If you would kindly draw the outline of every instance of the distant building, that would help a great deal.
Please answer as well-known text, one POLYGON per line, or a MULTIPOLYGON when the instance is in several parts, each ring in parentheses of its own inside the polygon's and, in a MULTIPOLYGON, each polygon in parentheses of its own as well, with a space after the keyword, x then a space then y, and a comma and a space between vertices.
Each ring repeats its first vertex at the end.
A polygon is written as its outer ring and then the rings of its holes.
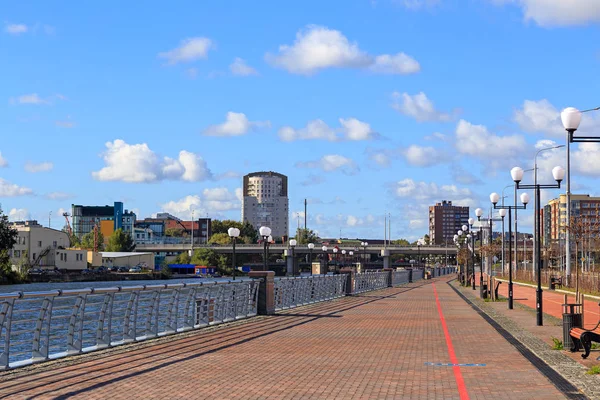
POLYGON ((70 249, 70 242, 68 234, 62 231, 57 230, 45 227, 34 221, 13 222, 12 227, 18 231, 17 242, 9 252, 11 264, 16 265, 22 260, 27 259, 30 265, 35 268, 53 268, 79 270, 87 268, 87 250, 75 249, 70 249))
MULTIPOLYGON (((565 239, 566 230, 565 228, 568 224, 566 218, 566 194, 561 194, 559 197, 551 200, 543 208, 540 213, 542 244, 547 245, 554 241, 565 239)), ((587 194, 571 194, 571 208, 570 212, 571 216, 584 223, 598 224, 600 217, 600 197, 592 197, 587 194)))
POLYGON ((288 237, 289 233, 288 208, 289 204, 288 195, 288 180, 287 176, 274 172, 256 172, 243 176, 242 223, 247 221, 251 224, 258 230, 262 226, 267 226, 271 228, 273 237, 288 237))
POLYGON ((447 242, 452 244, 453 238, 457 231, 462 229, 462 226, 468 224, 469 214, 469 206, 456 206, 452 205, 452 201, 445 200, 441 202, 429 207, 429 235, 431 244, 441 245, 447 242))
POLYGON ((116 229, 122 229, 126 232, 132 235, 136 220, 136 214, 127 210, 123 210, 123 202, 115 202, 113 206, 94 206, 72 205, 72 226, 73 234, 81 239, 86 234, 93 231, 95 225, 98 225, 106 240, 116 229))
POLYGON ((147 218, 143 220, 136 221, 135 228, 134 240, 141 243, 144 240, 161 240, 166 236, 167 230, 172 229, 182 231, 183 234, 191 240, 192 230, 193 228, 194 243, 203 244, 207 243, 212 233, 212 226, 210 218, 200 218, 193 221, 184 221, 167 213, 158 213, 156 218, 147 218), (144 229, 152 231, 149 238, 148 231, 146 231, 146 236, 138 229, 144 229))
POLYGON ((109 268, 112 267, 125 267, 129 268, 138 266, 151 271, 155 269, 155 258, 153 253, 147 252, 100 252, 102 259, 102 265, 109 268))

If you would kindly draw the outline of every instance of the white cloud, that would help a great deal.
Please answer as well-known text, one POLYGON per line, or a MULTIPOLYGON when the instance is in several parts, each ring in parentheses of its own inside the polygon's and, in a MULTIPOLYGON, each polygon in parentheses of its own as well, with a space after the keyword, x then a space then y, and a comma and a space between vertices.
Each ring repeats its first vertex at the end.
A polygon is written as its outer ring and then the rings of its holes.
POLYGON ((241 58, 236 57, 233 62, 229 67, 232 74, 238 76, 247 76, 258 75, 258 72, 253 68, 247 65, 245 60, 241 58))
POLYGON ((252 129, 264 127, 270 127, 270 121, 249 121, 244 113, 228 112, 226 115, 226 120, 222 124, 212 125, 205 129, 203 133, 208 136, 240 136, 245 134, 252 129))
MULTIPOLYGON (((600 176, 600 143, 595 143, 591 142, 589 143, 579 143, 579 146, 575 150, 571 149, 571 161, 572 165, 576 171, 582 174, 590 176, 600 176)), ((560 154, 566 155, 563 148, 560 154)), ((564 167, 564 163, 560 164, 564 167)))
POLYGON ((159 53, 157 57, 166 59, 169 65, 173 65, 179 63, 191 62, 200 59, 207 59, 208 51, 214 48, 214 44, 211 39, 204 37, 195 37, 186 39, 181 42, 180 46, 169 51, 159 53))
POLYGON ((420 64, 413 58, 402 52, 394 55, 383 54, 376 57, 374 63, 370 68, 373 72, 385 74, 413 74, 420 71, 420 64))
POLYGON ((8 213, 9 220, 12 221, 22 221, 29 220, 31 219, 31 215, 27 209, 23 208, 18 209, 16 208, 12 208, 8 213))
POLYGON ((33 191, 29 188, 19 186, 11 183, 7 181, 0 177, 0 197, 14 197, 33 194, 33 191))
POLYGON ((411 145, 402 151, 404 157, 408 164, 415 166, 426 167, 438 164, 446 161, 447 155, 442 151, 433 147, 429 146, 425 147, 417 145, 411 145))
POLYGON ((393 187, 394 195, 400 198, 408 198, 424 202, 431 202, 433 199, 439 201, 443 199, 453 201, 453 205, 463 205, 474 206, 473 194, 469 188, 460 188, 455 185, 440 185, 434 182, 415 182, 413 179, 407 178, 396 183, 393 187))
POLYGON ((424 137, 425 140, 432 141, 445 141, 447 140, 447 136, 446 135, 439 132, 435 132, 430 135, 424 137))
POLYGON ((409 221, 409 225, 410 229, 422 229, 427 227, 427 221, 424 219, 413 219, 409 221))
MULTIPOLYGON (((541 133, 551 135, 555 137, 565 137, 566 134, 560 118, 560 111, 546 99, 537 101, 531 100, 525 100, 522 108, 515 111, 513 119, 523 131, 534 133, 541 133)), ((581 125, 578 131, 597 131, 600 127, 600 113, 585 113, 582 117, 581 125)))
POLYGON ((383 151, 370 151, 369 154, 369 159, 376 163, 378 165, 382 167, 387 167, 390 165, 391 161, 390 153, 386 151, 382 150, 383 151))
POLYGON ((326 172, 330 172, 338 170, 348 175, 353 175, 359 172, 359 166, 351 159, 340 155, 332 154, 323 156, 321 159, 314 161, 296 163, 296 166, 300 168, 318 168, 326 172))
POLYGON ((293 45, 279 45, 279 51, 276 55, 268 53, 265 56, 266 61, 272 65, 286 70, 291 73, 306 75, 311 75, 328 68, 370 68, 373 72, 392 74, 405 74, 417 72, 420 68, 418 62, 403 53, 392 55, 385 54, 375 57, 360 49, 356 42, 352 42, 338 30, 330 29, 326 27, 314 25, 309 25, 303 30, 298 31, 293 45))
POLYGON ((14 35, 18 35, 23 33, 27 33, 28 29, 27 25, 23 24, 5 24, 5 26, 4 31, 9 34, 14 35))
POLYGON ((0 153, 0 168, 7 167, 8 165, 8 164, 7 160, 3 157, 1 151, 0 153))
POLYGON ((28 162, 24 165, 24 169, 28 172, 33 173, 44 172, 49 171, 53 169, 53 163, 49 162, 34 163, 28 162))
POLYGON ((241 178, 242 175, 239 173, 235 171, 226 171, 226 172, 218 174, 215 177, 216 180, 234 179, 238 179, 241 178))
POLYGON ((320 184, 326 182, 325 178, 322 175, 310 174, 306 177, 307 178, 299 183, 303 186, 311 186, 320 184))
POLYGON ((214 188, 210 189, 204 189, 202 196, 198 195, 189 195, 176 201, 170 201, 161 205, 161 210, 186 219, 191 219, 192 208, 196 216, 208 214, 212 216, 219 215, 224 212, 228 211, 241 209, 241 204, 236 192, 232 193, 226 188, 214 188))
POLYGON ((534 20, 538 25, 547 27, 554 26, 559 26, 580 25, 597 22, 600 22, 600 3, 596 0, 493 0, 491 1, 498 4, 507 3, 516 4, 522 8, 525 20, 534 20))
POLYGON ((180 151, 178 159, 174 159, 167 157, 161 158, 149 148, 146 143, 131 145, 120 139, 116 139, 112 142, 106 142, 106 151, 101 154, 106 166, 100 170, 92 173, 94 179, 102 181, 120 181, 132 183, 146 183, 164 180, 181 180, 191 182, 201 181, 213 178, 212 174, 205 161, 198 155, 184 150, 180 151))
POLYGON ((377 134, 371 128, 370 124, 361 121, 355 118, 350 118, 346 119, 340 118, 339 121, 342 127, 342 131, 344 136, 347 140, 354 141, 369 140, 374 138, 377 134))
POLYGON ((10 103, 13 104, 27 104, 36 105, 49 104, 51 103, 47 100, 43 99, 36 93, 31 93, 33 94, 28 94, 19 96, 15 98, 10 98, 10 103))
POLYGON ((546 98, 538 101, 525 100, 522 108, 515 111, 514 116, 515 121, 523 131, 530 132, 540 132, 556 136, 565 135, 560 118, 560 113, 546 98))
POLYGON ((285 126, 279 129, 278 134, 279 138, 283 141, 288 142, 296 140, 323 140, 334 141, 338 140, 335 130, 327 125, 324 121, 317 119, 318 120, 309 121, 306 127, 297 130, 289 126, 285 126))
POLYGON ((392 108, 403 114, 411 117, 415 119, 419 122, 432 121, 446 122, 451 120, 452 116, 450 114, 439 111, 435 109, 434 105, 424 92, 421 92, 412 96, 407 93, 394 92, 392 95, 393 101, 392 108))
POLYGON ((503 136, 498 136, 488 131, 486 127, 482 125, 474 125, 469 122, 461 119, 456 126, 456 148, 460 153, 479 158, 494 166, 502 165, 515 162, 521 154, 529 151, 529 147, 523 136, 519 135, 503 136))
POLYGON ((65 200, 73 197, 73 195, 67 193, 61 192, 51 192, 46 195, 46 199, 47 198, 51 200, 65 200))
POLYGON ((340 128, 333 128, 320 119, 309 121, 306 127, 299 129, 295 129, 289 126, 284 126, 278 130, 278 135, 281 140, 287 142, 298 140, 326 140, 332 142, 342 140, 357 141, 374 139, 379 136, 371 127, 368 123, 359 120, 355 118, 339 118, 340 128))

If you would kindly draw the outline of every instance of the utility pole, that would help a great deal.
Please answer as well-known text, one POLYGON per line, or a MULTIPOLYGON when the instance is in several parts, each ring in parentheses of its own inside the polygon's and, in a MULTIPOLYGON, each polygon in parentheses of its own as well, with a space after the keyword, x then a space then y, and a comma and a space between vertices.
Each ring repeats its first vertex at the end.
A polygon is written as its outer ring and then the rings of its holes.
POLYGON ((308 239, 307 224, 307 199, 304 199, 304 207, 305 211, 304 216, 304 226, 305 232, 307 236, 307 240, 308 239))

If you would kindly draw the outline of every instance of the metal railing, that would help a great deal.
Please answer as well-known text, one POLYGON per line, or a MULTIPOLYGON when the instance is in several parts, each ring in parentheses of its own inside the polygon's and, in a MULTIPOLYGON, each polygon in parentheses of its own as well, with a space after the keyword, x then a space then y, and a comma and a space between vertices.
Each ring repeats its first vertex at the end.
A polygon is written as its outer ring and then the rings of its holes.
POLYGON ((59 290, 43 292, 18 292, 0 295, 0 369, 6 369, 96 350, 132 342, 144 340, 253 316, 257 314, 257 297, 260 280, 241 280, 233 282, 204 282, 70 290, 59 290))
POLYGON ((274 281, 274 290, 275 310, 281 310, 333 299, 345 296, 346 284, 346 275, 312 275, 314 276, 279 278, 274 281))
POLYGON ((394 286, 408 283, 409 281, 409 277, 410 271, 406 270, 397 270, 392 272, 392 285, 394 286))
POLYGON ((386 288, 388 287, 388 279, 389 275, 388 272, 366 272, 364 273, 356 274, 354 284, 355 285, 353 293, 360 293, 386 288))

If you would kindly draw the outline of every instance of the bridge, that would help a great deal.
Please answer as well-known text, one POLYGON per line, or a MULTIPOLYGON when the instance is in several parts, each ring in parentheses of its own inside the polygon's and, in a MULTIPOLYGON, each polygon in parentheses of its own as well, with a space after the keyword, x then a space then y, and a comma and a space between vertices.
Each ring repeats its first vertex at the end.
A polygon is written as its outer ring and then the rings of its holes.
MULTIPOLYGON (((329 245, 327 253, 332 254, 332 250, 334 246, 338 247, 340 252, 343 250, 350 251, 354 251, 354 255, 358 256, 365 253, 370 254, 376 254, 380 256, 387 256, 396 254, 415 255, 456 255, 457 251, 456 246, 398 246, 390 245, 386 246, 380 245, 368 246, 365 248, 341 244, 329 245)), ((184 244, 158 243, 150 243, 136 244, 135 252, 181 252, 189 250, 193 247, 190 243, 184 244)), ((250 254, 262 254, 264 247, 260 244, 236 244, 236 252, 250 254)), ((193 249, 209 249, 219 253, 224 253, 228 254, 233 252, 233 245, 202 245, 194 244, 193 249)), ((269 249, 270 254, 279 253, 283 253, 290 250, 289 245, 275 244, 270 244, 269 249)), ((295 255, 308 254, 310 251, 306 245, 299 245, 294 247, 295 255)), ((311 253, 315 255, 324 253, 317 244, 311 253)))

